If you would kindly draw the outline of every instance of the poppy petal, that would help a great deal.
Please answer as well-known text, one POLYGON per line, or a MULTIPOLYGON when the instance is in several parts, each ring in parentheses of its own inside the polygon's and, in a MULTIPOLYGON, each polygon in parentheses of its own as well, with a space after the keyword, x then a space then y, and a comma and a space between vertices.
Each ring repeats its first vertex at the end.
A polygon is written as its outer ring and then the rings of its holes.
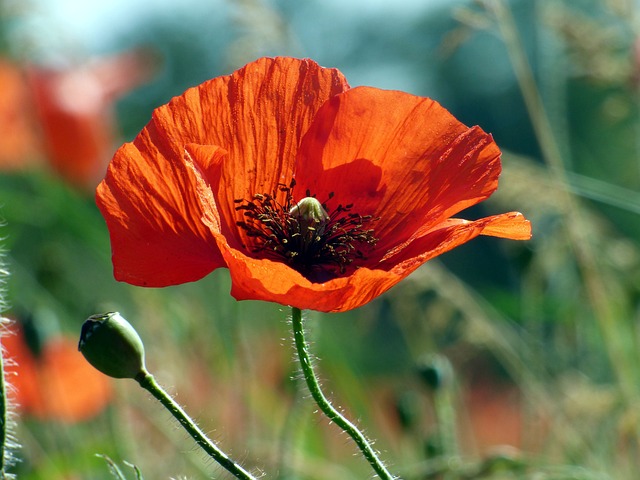
POLYGON ((5 332, 4 330, 0 336, 2 346, 2 355, 6 362, 4 366, 5 376, 9 385, 10 399, 22 411, 29 411, 39 400, 38 371, 37 363, 26 343, 22 329, 15 324, 11 324, 5 332))
MULTIPOLYGON (((519 212, 512 212, 490 217, 491 221, 484 226, 481 235, 490 236, 515 240, 528 240, 532 238, 531 226, 530 222, 519 212)), ((448 219, 444 224, 450 225, 465 224, 472 223, 467 220, 459 219, 448 219)))
POLYGON ((467 242, 480 235, 486 235, 521 240, 525 240, 531 238, 531 228, 530 223, 520 212, 509 212, 472 221, 457 219, 449 219, 437 226, 429 230, 423 229, 407 242, 398 245, 387 253, 382 260, 381 265, 389 264, 394 271, 404 271, 409 267, 413 272, 412 265, 416 267, 435 257, 467 242))
POLYGON ((238 300, 264 300, 304 309, 328 312, 341 312, 362 306, 394 286, 427 261, 460 245, 480 235, 505 236, 509 238, 523 239, 530 237, 530 224, 520 213, 512 212, 472 221, 458 220, 446 221, 428 233, 396 251, 377 266, 370 265, 358 269, 348 276, 335 278, 324 283, 314 283, 284 264, 266 259, 249 258, 240 251, 220 245, 222 253, 230 269, 232 281, 232 295, 238 300))
POLYGON ((109 167, 107 175, 97 190, 97 202, 107 221, 111 237, 115 275, 118 280, 141 286, 165 286, 197 280, 224 264, 213 240, 211 231, 223 231, 232 243, 237 236, 235 199, 249 198, 256 193, 272 192, 279 182, 290 183, 292 167, 299 142, 318 109, 329 97, 346 90, 348 86, 342 74, 334 69, 324 69, 312 61, 289 58, 262 58, 227 76, 215 78, 189 90, 166 105, 155 110, 152 119, 135 140, 119 149, 109 167), (226 153, 224 161, 206 159, 205 147, 226 153), (216 198, 216 205, 207 204, 213 197, 202 189, 205 184, 216 198))
POLYGON ((56 171, 73 184, 80 187, 95 187, 115 149, 114 144, 116 133, 113 105, 116 98, 149 79, 151 73, 145 51, 138 50, 108 57, 98 58, 81 66, 65 69, 49 69, 34 66, 28 69, 30 86, 41 131, 43 147, 50 162, 56 171))
MULTIPOLYGON (((189 90, 154 112, 152 120, 134 142, 119 149, 96 196, 111 233, 116 278, 138 285, 162 286, 196 280, 218 267, 228 266, 232 281, 232 294, 237 300, 256 299, 322 311, 344 311, 361 306, 393 286, 426 261, 482 234, 520 239, 530 236, 530 225, 520 214, 510 213, 471 222, 448 218, 488 197, 496 190, 500 168, 500 152, 491 136, 478 127, 467 128, 435 101, 400 92, 361 87, 350 90, 339 71, 320 67, 312 61, 287 58, 263 58, 225 77, 216 78, 189 90), (286 215, 292 200, 297 201, 301 191, 327 202, 328 211, 347 212, 354 226, 360 215, 371 215, 376 242, 371 255, 367 252, 339 272, 331 271, 325 282, 310 280, 286 263, 266 256, 253 242, 262 233, 239 223, 247 203, 276 191, 279 185, 290 185, 293 176, 296 181, 294 197, 273 209, 286 215)), ((304 266, 324 268, 323 264, 304 258, 304 266)), ((280 221, 278 215, 259 221, 280 221)), ((273 241, 287 242, 274 233, 273 241)), ((293 256, 300 252, 285 250, 293 256)))
POLYGON ((105 409, 112 397, 112 390, 110 379, 93 368, 89 363, 85 361, 78 349, 76 339, 58 337, 45 345, 40 365, 39 377, 40 395, 39 401, 31 406, 30 413, 37 417, 69 422, 77 422, 93 417, 105 409))
MULTIPOLYGON (((202 221, 204 214, 201 199, 197 194, 199 182, 198 173, 184 160, 172 161, 160 155, 154 157, 142 155, 141 148, 153 149, 153 145, 140 146, 141 142, 151 142, 149 135, 137 138, 137 145, 129 143, 119 149, 111 163, 105 180, 98 186, 96 200, 109 228, 113 255, 114 275, 117 280, 140 286, 158 287, 183 283, 200 279, 215 269, 224 265, 210 230, 202 221)), ((211 147, 216 157, 224 156, 227 152, 218 147, 211 147)))
POLYGON ((18 170, 31 164, 37 157, 37 151, 38 137, 29 111, 30 101, 28 88, 22 71, 18 66, 5 60, 0 60, 0 130, 5 133, 0 136, 0 170, 18 170))
POLYGON ((229 267, 232 284, 231 295, 238 300, 260 300, 278 303, 287 306, 326 312, 338 312, 355 308, 373 299, 385 290, 377 290, 379 282, 371 281, 375 278, 397 277, 396 275, 381 271, 373 271, 363 268, 348 277, 340 277, 324 283, 314 283, 283 263, 270 260, 249 257, 237 249, 221 247, 224 257, 229 267))
POLYGON ((380 217, 375 226, 379 249, 384 250, 399 242, 408 239, 417 229, 427 225, 436 225, 452 215, 487 198, 496 189, 500 168, 500 151, 490 136, 478 127, 468 128, 435 101, 401 92, 380 90, 368 87, 357 87, 333 98, 320 109, 301 145, 296 168, 296 179, 302 190, 308 189, 324 200, 331 191, 336 193, 336 202, 354 203, 354 212, 380 217))
POLYGON ((64 337, 57 337, 46 342, 40 356, 36 358, 28 347, 24 334, 21 328, 14 324, 1 335, 3 355, 7 361, 5 367, 5 373, 9 382, 12 402, 16 404, 20 411, 43 419, 72 422, 84 420, 93 416, 105 409, 112 397, 112 390, 109 378, 101 374, 87 363, 77 349, 77 340, 64 337))
POLYGON ((250 199, 254 194, 273 193, 280 184, 290 184, 296 153, 302 137, 307 130, 318 110, 328 99, 350 88, 339 70, 322 68, 313 61, 279 57, 274 59, 264 58, 250 64, 231 75, 224 86, 211 84, 205 84, 198 89, 198 101, 202 102, 202 118, 206 119, 207 132, 206 141, 197 143, 210 143, 221 146, 229 152, 229 161, 224 162, 217 181, 210 181, 219 204, 221 216, 228 225, 235 225, 238 216, 234 201, 238 199, 250 199))
POLYGON ((185 146, 185 164, 194 171, 196 182, 196 193, 203 210, 202 222, 210 229, 213 234, 222 234, 228 243, 235 246, 240 245, 238 234, 235 222, 226 222, 226 218, 220 216, 218 205, 212 190, 212 184, 218 185, 222 172, 221 164, 228 155, 220 155, 221 150, 217 146, 189 144, 185 146))
POLYGON ((324 69, 311 60, 279 57, 259 59, 227 76, 215 78, 189 90, 166 105, 155 110, 153 120, 137 138, 149 136, 156 149, 145 148, 142 155, 161 156, 168 158, 181 158, 185 144, 216 145, 228 151, 228 160, 222 164, 219 185, 211 184, 219 202, 220 213, 227 223, 235 224, 236 214, 234 200, 251 198, 255 193, 272 193, 279 183, 290 183, 296 152, 302 137, 318 110, 329 98, 348 89, 348 83, 337 69, 324 69))

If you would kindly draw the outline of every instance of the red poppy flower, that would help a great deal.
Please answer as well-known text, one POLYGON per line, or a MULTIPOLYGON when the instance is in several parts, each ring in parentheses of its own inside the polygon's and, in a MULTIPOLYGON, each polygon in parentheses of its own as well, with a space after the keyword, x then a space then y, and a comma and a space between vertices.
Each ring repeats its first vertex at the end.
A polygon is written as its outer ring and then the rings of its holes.
POLYGON ((24 168, 36 158, 38 151, 36 147, 38 140, 33 124, 33 120, 30 113, 30 93, 26 84, 23 72, 16 64, 0 58, 0 129, 3 133, 0 137, 0 170, 16 170, 24 168))
POLYGON ((227 76, 216 78, 190 89, 155 111, 150 122, 134 140, 118 149, 97 192, 97 202, 110 230, 115 278, 138 286, 160 287, 198 280, 221 266, 230 269, 233 295, 237 300, 256 299, 321 311, 344 311, 363 305, 396 284, 428 260, 482 234, 515 239, 530 239, 530 222, 515 212, 469 221, 450 217, 492 195, 500 172, 500 151, 489 135, 477 127, 467 128, 435 101, 405 93, 366 87, 350 88, 339 70, 322 68, 312 61, 289 58, 262 58, 227 76))
POLYGON ((145 51, 137 50, 109 57, 99 58, 75 68, 56 69, 39 67, 31 67, 28 71, 33 100, 40 127, 44 152, 54 170, 71 183, 79 187, 94 186, 102 176, 115 147, 116 132, 113 105, 116 99, 147 80, 150 75, 149 63, 145 58, 145 51))
POLYGON ((19 170, 40 162, 46 157, 52 168, 66 180, 77 187, 94 187, 103 175, 109 160, 115 149, 116 132, 113 105, 116 99, 150 78, 151 68, 146 51, 137 50, 110 57, 96 59, 74 68, 54 69, 37 66, 25 67, 0 58, 0 128, 3 133, 0 137, 0 170, 19 170))
POLYGON ((22 330, 13 324, 8 332, 3 332, 1 340, 8 363, 4 367, 18 409, 37 418, 70 422, 82 421, 96 415, 105 409, 112 397, 112 389, 109 379, 97 371, 86 362, 77 348, 77 343, 75 339, 60 336, 50 339, 44 344, 41 352, 36 357, 27 344, 22 330))

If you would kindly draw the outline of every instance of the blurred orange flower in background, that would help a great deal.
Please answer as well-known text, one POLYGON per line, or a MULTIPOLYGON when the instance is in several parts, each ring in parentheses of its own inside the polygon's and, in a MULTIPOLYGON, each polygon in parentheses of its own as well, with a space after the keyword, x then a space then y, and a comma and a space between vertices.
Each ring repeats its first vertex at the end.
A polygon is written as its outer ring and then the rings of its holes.
POLYGON ((23 71, 14 64, 5 60, 0 60, 0 132, 0 167, 4 170, 11 170, 23 168, 25 164, 35 159, 38 151, 38 136, 33 125, 33 119, 29 107, 31 101, 30 94, 23 71))
POLYGON ((110 231, 116 279, 140 286, 160 287, 198 280, 221 266, 230 269, 233 296, 238 300, 255 299, 321 311, 344 311, 361 306, 392 287, 425 262, 482 234, 521 240, 531 238, 530 224, 521 214, 513 212, 472 221, 450 217, 490 196, 496 190, 501 169, 499 149, 490 136, 478 127, 468 128, 432 99, 362 86, 351 90, 339 70, 322 68, 313 61, 290 58, 262 58, 227 76, 215 78, 189 90, 153 112, 153 118, 132 143, 124 144, 116 153, 97 192, 97 201, 110 231))
POLYGON ((94 59, 74 68, 50 68, 34 65, 24 66, 6 61, 0 62, 0 125, 6 133, 0 143, 0 168, 11 169, 33 165, 44 158, 57 173, 76 187, 93 188, 104 174, 107 164, 115 149, 117 136, 113 105, 118 98, 149 79, 152 71, 147 52, 142 49, 126 53, 94 59))
POLYGON ((76 339, 60 336, 47 340, 38 354, 34 353, 27 343, 23 330, 14 323, 1 337, 5 361, 5 374, 13 394, 18 411, 42 419, 69 422, 78 422, 93 417, 104 410, 112 398, 112 388, 109 378, 101 374, 85 361, 78 349, 76 339))

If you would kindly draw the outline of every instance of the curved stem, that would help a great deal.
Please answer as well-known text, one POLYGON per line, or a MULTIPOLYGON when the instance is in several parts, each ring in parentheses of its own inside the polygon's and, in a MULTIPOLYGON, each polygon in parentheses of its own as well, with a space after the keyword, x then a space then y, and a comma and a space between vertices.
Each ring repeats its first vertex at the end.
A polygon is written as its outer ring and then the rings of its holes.
POLYGON ((244 480, 255 480, 257 479, 232 460, 211 441, 172 397, 156 382, 154 376, 144 370, 136 379, 142 388, 150 392, 179 422, 183 427, 202 449, 212 458, 237 478, 244 480))
POLYGON ((308 350, 308 346, 305 337, 302 319, 302 313, 300 309, 292 307, 292 322, 295 344, 303 375, 312 396, 321 411, 333 422, 349 435, 355 442, 368 462, 380 478, 386 480, 392 480, 395 478, 386 468, 375 452, 370 443, 359 429, 335 408, 326 397, 322 391, 314 371, 308 350))

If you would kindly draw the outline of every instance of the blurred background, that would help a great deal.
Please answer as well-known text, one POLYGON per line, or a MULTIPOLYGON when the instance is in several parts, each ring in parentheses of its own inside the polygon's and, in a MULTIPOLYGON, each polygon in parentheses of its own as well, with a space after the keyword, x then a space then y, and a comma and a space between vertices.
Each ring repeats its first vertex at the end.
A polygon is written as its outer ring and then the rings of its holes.
POLYGON ((463 122, 490 131, 504 152, 500 190, 488 201, 464 213, 467 219, 518 209, 532 220, 534 236, 529 243, 480 238, 425 265, 407 280, 365 307, 339 315, 309 314, 308 324, 325 388, 350 417, 358 420, 396 473, 407 479, 637 479, 640 448, 640 135, 639 101, 640 76, 639 3, 635 0, 395 0, 182 0, 2 0, 0 7, 0 209, 3 258, 10 275, 5 278, 6 316, 14 320, 2 337, 14 405, 15 464, 11 470, 22 480, 113 479, 105 454, 131 479, 136 465, 146 478, 229 478, 202 455, 164 410, 133 382, 109 380, 93 371, 75 350, 81 324, 91 314, 117 309, 137 328, 146 344, 148 367, 222 447, 248 467, 265 469, 267 479, 369 479, 372 473, 345 436, 319 416, 298 385, 285 307, 232 300, 227 271, 217 271, 200 282, 163 289, 139 289, 113 281, 108 231, 94 203, 93 192, 117 146, 135 137, 156 107, 206 79, 227 73, 263 55, 305 56, 342 71, 351 84, 401 90, 435 98, 463 122))

